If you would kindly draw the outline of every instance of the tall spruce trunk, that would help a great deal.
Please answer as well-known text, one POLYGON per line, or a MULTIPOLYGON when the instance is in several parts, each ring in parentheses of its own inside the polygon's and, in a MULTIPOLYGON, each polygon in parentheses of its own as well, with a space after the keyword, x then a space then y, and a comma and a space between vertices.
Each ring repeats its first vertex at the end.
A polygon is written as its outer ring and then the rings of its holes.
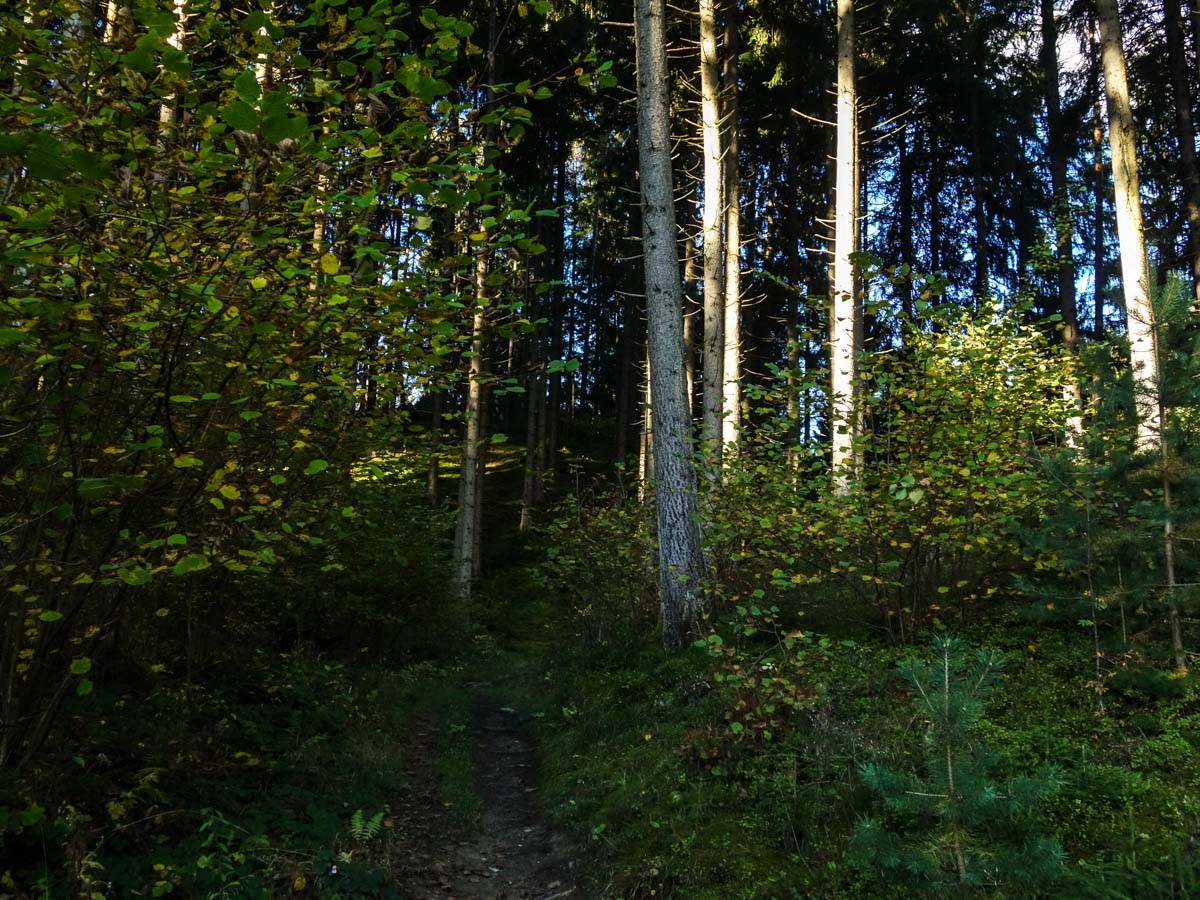
POLYGON ((915 265, 913 254, 913 164, 909 147, 908 127, 901 132, 899 151, 899 240, 900 264, 910 266, 910 276, 903 279, 897 288, 900 295, 901 309, 905 320, 911 322, 914 313, 911 271, 915 265))
POLYGON ((699 0, 701 111, 703 186, 702 232, 703 264, 703 370, 702 437, 711 455, 710 463, 714 472, 719 472, 721 455, 722 415, 723 411, 724 313, 722 226, 722 156, 720 129, 720 97, 715 0, 699 0))
POLYGON ((990 241, 990 221, 987 209, 987 198, 988 190, 986 182, 984 140, 980 89, 977 83, 971 90, 970 107, 971 172, 972 200, 975 229, 974 251, 975 255, 974 290, 976 303, 986 302, 990 295, 989 247, 990 241))
POLYGON ((857 154, 854 11, 854 0, 837 0, 837 117, 834 272, 830 320, 831 422, 832 467, 838 479, 839 491, 847 486, 846 477, 853 468, 855 439, 857 435, 857 402, 858 386, 856 333, 859 312, 851 254, 855 251, 857 204, 857 154))
POLYGON ((703 605, 704 570, 695 475, 682 355, 681 292, 676 243, 669 107, 669 84, 666 57, 666 0, 636 0, 638 132, 650 375, 652 397, 653 445, 659 560, 659 591, 664 646, 681 649, 698 630, 703 605))
POLYGON ((1183 188, 1184 207, 1188 223, 1188 259, 1192 276, 1194 300, 1200 304, 1200 169, 1197 159, 1192 110, 1192 98, 1178 0, 1164 0, 1164 20, 1174 100, 1176 133, 1179 146, 1179 172, 1183 188))
MULTIPOLYGON (((1076 355, 1078 342, 1078 322, 1073 251, 1073 226, 1069 194, 1068 171, 1069 150, 1066 145, 1061 112, 1057 47, 1057 27, 1054 10, 1054 0, 1041 0, 1042 63, 1048 131, 1048 148, 1054 203, 1055 249, 1058 266, 1059 311, 1062 318, 1062 338, 1065 349, 1072 357, 1076 355)), ((1067 424, 1067 441, 1072 445, 1077 444, 1083 432, 1082 412, 1083 398, 1079 380, 1072 376, 1064 387, 1064 397, 1073 409, 1067 424)))

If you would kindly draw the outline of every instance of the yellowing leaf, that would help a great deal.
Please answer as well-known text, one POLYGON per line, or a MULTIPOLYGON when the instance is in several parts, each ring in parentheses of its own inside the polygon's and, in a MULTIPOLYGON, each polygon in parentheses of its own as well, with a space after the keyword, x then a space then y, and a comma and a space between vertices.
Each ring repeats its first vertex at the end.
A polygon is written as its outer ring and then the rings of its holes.
POLYGON ((320 259, 320 267, 324 273, 331 275, 335 275, 339 272, 340 266, 338 258, 332 253, 324 253, 320 259))

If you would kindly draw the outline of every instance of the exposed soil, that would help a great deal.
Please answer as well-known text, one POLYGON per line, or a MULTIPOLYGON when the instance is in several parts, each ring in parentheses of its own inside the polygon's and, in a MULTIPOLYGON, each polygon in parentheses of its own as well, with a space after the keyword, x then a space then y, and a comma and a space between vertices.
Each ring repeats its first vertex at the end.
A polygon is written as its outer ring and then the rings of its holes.
POLYGON ((402 868, 401 894, 413 900, 553 900, 579 897, 574 866, 566 841, 551 828, 543 813, 539 795, 539 770, 537 752, 516 711, 502 706, 475 691, 470 729, 474 747, 481 812, 477 821, 463 826, 442 806, 433 765, 439 740, 436 726, 428 720, 416 723, 408 750, 410 786, 403 814, 414 857, 402 868))

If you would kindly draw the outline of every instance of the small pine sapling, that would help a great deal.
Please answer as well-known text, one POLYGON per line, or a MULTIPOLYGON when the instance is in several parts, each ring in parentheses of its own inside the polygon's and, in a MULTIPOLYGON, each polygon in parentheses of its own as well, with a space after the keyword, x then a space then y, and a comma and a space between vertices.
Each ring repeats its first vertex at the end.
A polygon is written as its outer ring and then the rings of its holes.
POLYGON ((958 638, 935 637, 931 661, 908 657, 897 668, 911 686, 913 706, 926 723, 923 773, 903 773, 873 762, 860 768, 862 781, 881 799, 885 816, 860 818, 851 842, 851 858, 858 864, 936 894, 993 890, 1008 885, 1025 896, 1051 885, 1062 873, 1063 850, 1057 837, 1036 833, 1034 817, 1039 803, 1058 789, 1059 777, 1048 765, 1033 773, 1000 781, 988 775, 999 760, 996 753, 972 738, 972 727, 983 717, 985 699, 1001 668, 1000 656, 988 651, 970 652, 958 638))

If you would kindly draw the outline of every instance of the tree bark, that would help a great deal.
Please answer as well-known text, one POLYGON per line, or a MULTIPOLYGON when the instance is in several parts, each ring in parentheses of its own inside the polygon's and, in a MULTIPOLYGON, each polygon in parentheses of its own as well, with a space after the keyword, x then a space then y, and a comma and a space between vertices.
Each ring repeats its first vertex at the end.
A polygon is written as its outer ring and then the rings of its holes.
POLYGON ((695 360, 697 312, 701 310, 700 304, 693 298, 690 288, 698 282, 695 249, 694 244, 690 239, 685 241, 683 303, 683 343, 686 390, 690 417, 693 411, 695 392, 695 360))
POLYGON ((970 99, 970 119, 972 190, 973 210, 975 226, 975 260, 974 291, 976 303, 986 302, 991 295, 989 262, 990 222, 987 209, 987 192, 983 143, 983 131, 980 89, 977 85, 972 88, 970 99))
MULTIPOLYGON (((1078 322, 1073 251, 1073 227, 1069 194, 1068 171, 1068 151, 1062 122, 1057 47, 1057 29, 1053 0, 1041 0, 1042 61, 1048 132, 1048 148, 1054 205, 1055 249, 1058 265, 1059 312, 1062 318, 1062 338, 1065 349, 1072 357, 1077 354, 1078 336, 1078 322)), ((1077 378, 1071 377, 1064 387, 1064 398, 1074 409, 1067 422, 1067 441, 1073 446, 1078 443, 1083 431, 1082 413, 1083 399, 1081 387, 1077 378)))
POLYGON ((636 0, 636 35, 638 87, 638 131, 650 374, 654 443, 653 447, 659 557, 659 590, 664 646, 680 649, 697 632, 703 605, 703 561, 690 425, 686 404, 682 347, 681 302, 674 207, 664 0, 636 0))
POLYGON ((1193 298, 1200 304, 1200 166, 1198 168, 1192 110, 1192 101, 1178 0, 1164 0, 1164 21, 1174 97, 1176 130, 1179 147, 1180 172, 1183 189, 1184 206, 1188 224, 1188 254, 1193 284, 1193 298))
POLYGON ((1101 74, 1098 29, 1094 21, 1090 30, 1090 52, 1092 56, 1092 94, 1094 98, 1092 122, 1093 180, 1093 279, 1094 283, 1093 302, 1093 335, 1096 341, 1103 339, 1105 327, 1105 290, 1108 278, 1106 263, 1104 200, 1106 184, 1106 170, 1103 157, 1104 132, 1103 128, 1101 74))
POLYGON ((913 315, 913 293, 912 270, 915 266, 913 251, 913 164, 908 146, 908 128, 901 132, 899 150, 899 223, 900 265, 909 265, 909 277, 904 278, 898 285, 903 316, 906 321, 911 322, 913 315))
POLYGON ((1156 339, 1156 326, 1151 303, 1149 274, 1142 221, 1133 117, 1131 109, 1117 0, 1097 0, 1102 59, 1110 125, 1110 138, 1123 283, 1137 416, 1137 447, 1144 452, 1153 452, 1162 458, 1163 499, 1166 522, 1164 529, 1164 551, 1167 586, 1166 598, 1171 640, 1177 668, 1186 671, 1187 659, 1183 644, 1179 610, 1174 597, 1175 579, 1174 540, 1171 523, 1172 509, 1169 468, 1166 464, 1168 451, 1163 433, 1156 339))
POLYGON ((476 306, 472 322, 471 354, 464 412, 466 422, 460 473, 459 493, 453 561, 455 594, 462 599, 469 598, 476 567, 475 553, 479 542, 476 533, 478 521, 477 509, 480 493, 478 484, 481 454, 482 428, 485 367, 484 362, 484 334, 487 326, 485 297, 487 268, 486 248, 480 247, 477 252, 475 275, 476 306))
POLYGON ((444 392, 440 389, 433 389, 431 404, 431 421, 429 435, 429 453, 427 479, 426 499, 430 506, 437 507, 440 502, 440 479, 439 475, 440 465, 441 439, 442 421, 444 401, 444 392))
POLYGON ((722 164, 720 131, 719 78, 715 0, 700 0, 699 7, 703 190, 702 230, 703 252, 703 391, 702 438, 711 454, 710 464, 715 472, 720 468, 723 401, 724 324, 723 255, 721 239, 722 223, 722 164))
MULTIPOLYGON (((176 112, 177 96, 173 93, 165 97, 160 107, 159 116, 161 140, 165 143, 171 137, 176 119, 176 112)), ((182 51, 186 27, 186 21, 185 0, 172 0, 172 6, 175 19, 175 28, 166 41, 175 50, 182 51)))
POLYGON ((1159 406, 1155 324, 1151 302, 1149 273, 1144 236, 1134 130, 1117 0, 1096 0, 1100 31, 1101 53, 1110 127, 1109 137, 1116 202, 1117 225, 1130 352, 1134 379, 1138 428, 1137 443, 1141 451, 1157 451, 1162 448, 1161 415, 1159 406))
POLYGON ((739 45, 735 4, 727 12, 725 34, 725 129, 726 137, 724 153, 725 189, 725 261, 723 359, 722 367, 723 395, 722 446, 727 449, 735 445, 741 425, 740 390, 742 341, 741 336, 741 266, 739 148, 738 133, 738 53, 739 45))
POLYGON ((837 139, 836 160, 834 278, 830 318, 832 467, 839 480, 839 489, 844 489, 847 483, 845 477, 853 467, 855 439, 857 435, 857 356, 856 337, 859 306, 855 294, 854 273, 851 255, 855 249, 855 223, 858 202, 857 183, 857 157, 854 12, 853 0, 837 0, 837 139))

